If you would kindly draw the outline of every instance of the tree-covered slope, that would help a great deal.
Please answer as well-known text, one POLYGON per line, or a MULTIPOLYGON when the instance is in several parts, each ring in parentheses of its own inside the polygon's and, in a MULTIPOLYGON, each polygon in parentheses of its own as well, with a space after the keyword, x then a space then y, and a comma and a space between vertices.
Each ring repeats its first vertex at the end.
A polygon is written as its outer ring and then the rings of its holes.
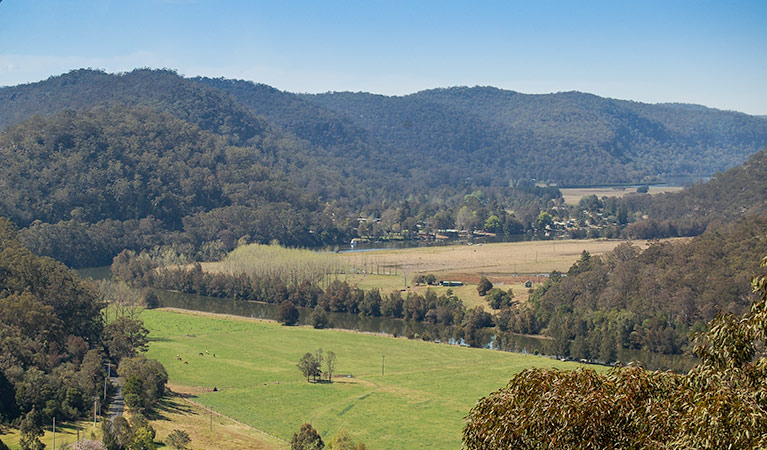
POLYGON ((402 97, 390 97, 360 93, 333 93, 303 96, 308 100, 345 114, 352 121, 399 149, 417 150, 419 157, 428 160, 443 160, 453 164, 481 164, 491 178, 536 178, 570 184, 584 184, 633 181, 672 176, 705 176, 741 163, 767 142, 767 124, 761 119, 743 114, 687 105, 652 105, 611 99, 575 92, 538 95, 529 95, 487 87, 464 88, 433 89, 402 97))
POLYGON ((586 254, 570 269, 566 276, 553 276, 532 294, 524 313, 533 315, 525 321, 510 322, 510 328, 515 331, 532 332, 541 331, 554 338, 558 355, 606 361, 615 360, 617 348, 634 348, 666 353, 679 353, 687 349, 689 332, 699 331, 720 312, 743 314, 749 307, 751 287, 749 280, 755 273, 764 274, 758 263, 767 252, 767 218, 751 216, 730 224, 711 229, 689 241, 655 242, 643 250, 627 243, 600 257, 590 257, 586 254), (524 323, 534 323, 536 329, 524 330, 517 328, 524 323))
POLYGON ((369 144, 351 122, 337 120, 336 114, 301 100, 293 94, 283 93, 262 85, 224 80, 185 79, 172 71, 141 69, 119 75, 84 69, 74 71, 36 83, 0 88, 0 127, 19 123, 35 115, 49 116, 65 110, 86 110, 96 106, 126 105, 130 107, 143 106, 159 110, 207 131, 224 137, 229 143, 251 149, 263 166, 281 171, 295 183, 327 199, 346 201, 359 205, 373 198, 405 195, 402 190, 414 191, 404 180, 424 185, 411 177, 406 166, 397 164, 376 146, 369 144), (255 95, 244 96, 237 92, 244 87, 256 91, 255 95))
POLYGON ((255 83, 249 81, 202 77, 190 79, 228 93, 231 97, 257 114, 267 118, 271 122, 320 147, 332 148, 337 146, 366 147, 370 142, 371 136, 366 130, 354 124, 339 113, 307 100, 296 94, 281 91, 268 85, 255 83))
POLYGON ((78 70, 37 83, 0 88, 0 126, 17 123, 34 114, 51 115, 63 109, 81 109, 104 104, 143 105, 153 107, 227 138, 232 144, 257 147, 266 166, 279 168, 296 182, 324 196, 351 198, 405 197, 420 190, 461 183, 508 185, 511 180, 545 180, 568 184, 587 184, 646 181, 668 177, 704 177, 739 164, 767 143, 767 120, 743 114, 684 104, 648 104, 610 99, 576 92, 530 95, 488 87, 434 89, 399 97, 347 92, 312 95, 286 93, 265 85, 245 81, 202 78, 186 79, 173 72, 141 69, 121 75, 88 70, 78 70), (349 186, 341 186, 335 180, 346 179, 349 186))
POLYGON ((680 235, 695 235, 700 233, 712 224, 731 223, 746 215, 764 216, 767 207, 767 148, 754 154, 743 164, 713 176, 709 181, 697 183, 679 192, 652 196, 633 194, 619 200, 634 216, 649 219, 638 221, 628 227, 627 232, 631 237, 647 238, 680 235))
POLYGON ((0 424, 4 425, 20 417, 32 423, 27 425, 33 429, 49 422, 52 417, 75 419, 88 412, 94 396, 99 394, 103 381, 103 367, 100 349, 103 328, 101 312, 103 305, 93 286, 79 279, 74 271, 51 259, 38 257, 20 245, 15 229, 7 219, 0 217, 0 424))
POLYGON ((83 110, 99 105, 147 106, 169 113, 182 120, 195 124, 204 130, 229 137, 233 143, 241 145, 252 139, 259 141, 268 141, 275 138, 270 132, 268 122, 255 115, 221 91, 187 80, 173 72, 165 70, 138 69, 124 74, 108 74, 100 71, 81 69, 58 76, 53 76, 44 81, 16 86, 0 88, 0 127, 19 123, 34 115, 52 115, 66 109, 83 110))
POLYGON ((230 246, 239 238, 262 242, 277 239, 289 245, 318 245, 337 241, 337 229, 323 213, 323 207, 316 198, 293 185, 283 176, 260 165, 252 149, 230 146, 225 139, 169 115, 147 108, 98 107, 88 111, 65 111, 51 117, 35 117, 21 124, 4 129, 0 135, 0 158, 5 162, 0 168, 0 215, 9 217, 20 226, 30 226, 24 233, 25 243, 41 254, 56 256, 71 264, 107 263, 123 248, 146 248, 159 243, 184 242, 196 245, 215 240, 230 246))

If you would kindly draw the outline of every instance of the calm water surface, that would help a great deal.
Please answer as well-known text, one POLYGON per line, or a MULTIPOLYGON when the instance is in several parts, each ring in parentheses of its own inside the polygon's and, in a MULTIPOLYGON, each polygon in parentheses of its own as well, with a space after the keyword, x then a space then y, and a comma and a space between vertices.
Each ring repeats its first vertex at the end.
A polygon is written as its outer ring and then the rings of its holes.
MULTIPOLYGON (((336 328, 398 336, 422 338, 457 345, 466 345, 462 341, 455 338, 457 327, 390 318, 363 316, 347 313, 328 313, 332 328, 336 328)), ((277 318, 277 305, 231 298, 219 298, 159 290, 154 290, 162 307, 170 307, 197 311, 273 320, 277 318)), ((484 329, 479 331, 479 339, 485 348, 522 353, 548 355, 551 351, 551 340, 545 337, 522 335, 510 333, 496 334, 495 329, 484 329)), ((686 372, 696 364, 697 359, 687 355, 665 355, 642 350, 619 349, 617 356, 620 361, 640 361, 643 366, 649 369, 671 370, 679 372, 686 372)), ((109 266, 77 270, 81 276, 96 279, 106 279, 111 275, 109 266)), ((299 325, 310 325, 311 309, 299 308, 299 325)))

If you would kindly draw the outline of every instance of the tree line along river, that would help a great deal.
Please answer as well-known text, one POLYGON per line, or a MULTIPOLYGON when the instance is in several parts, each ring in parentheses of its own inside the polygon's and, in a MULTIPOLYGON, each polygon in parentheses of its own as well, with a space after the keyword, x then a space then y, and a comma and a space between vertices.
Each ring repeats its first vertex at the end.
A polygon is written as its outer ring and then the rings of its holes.
MULTIPOLYGON (((457 327, 393 318, 365 316, 356 314, 327 312, 332 328, 413 338, 420 338, 453 345, 467 345, 461 340, 455 338, 457 327)), ((277 305, 268 303, 229 298, 220 298, 153 289, 161 307, 165 307, 270 320, 277 320, 277 305)), ((484 348, 521 353, 548 355, 552 340, 548 337, 524 335, 512 333, 499 333, 493 328, 479 329, 479 338, 484 348)), ((644 350, 618 349, 618 361, 639 361, 645 367, 649 369, 672 370, 678 372, 686 372, 695 365, 697 359, 689 355, 670 355, 650 352, 644 350)), ((79 269, 80 276, 96 279, 107 279, 112 275, 108 267, 79 269)), ((299 325, 310 325, 311 309, 299 308, 299 325)))

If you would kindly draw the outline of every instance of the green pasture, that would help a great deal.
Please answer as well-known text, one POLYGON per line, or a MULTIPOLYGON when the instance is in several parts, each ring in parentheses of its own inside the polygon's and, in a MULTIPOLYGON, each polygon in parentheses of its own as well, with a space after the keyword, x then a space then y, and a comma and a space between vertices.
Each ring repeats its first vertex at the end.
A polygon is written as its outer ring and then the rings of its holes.
MULTIPOLYGON (((63 448, 69 444, 76 442, 78 436, 82 439, 101 439, 100 421, 95 427, 92 421, 82 420, 82 421, 63 423, 57 423, 56 429, 55 440, 56 448, 63 448)), ((0 427, 0 440, 12 450, 20 448, 19 442, 21 434, 18 428, 4 428, 0 427)), ((48 448, 52 448, 54 435, 52 428, 52 423, 44 425, 44 435, 40 437, 40 441, 48 448)))
POLYGON ((463 419, 476 400, 505 385, 513 374, 525 368, 540 367, 575 368, 579 365, 546 358, 334 330, 318 330, 300 327, 283 327, 276 323, 235 318, 154 310, 141 314, 152 340, 147 357, 159 359, 165 366, 174 389, 193 395, 195 401, 265 432, 288 440, 303 422, 310 422, 327 440, 343 428, 356 439, 364 441, 370 449, 459 448, 463 419), (338 360, 335 382, 331 384, 307 383, 295 365, 301 356, 318 348, 335 352, 338 360), (382 376, 382 358, 385 365, 382 376))

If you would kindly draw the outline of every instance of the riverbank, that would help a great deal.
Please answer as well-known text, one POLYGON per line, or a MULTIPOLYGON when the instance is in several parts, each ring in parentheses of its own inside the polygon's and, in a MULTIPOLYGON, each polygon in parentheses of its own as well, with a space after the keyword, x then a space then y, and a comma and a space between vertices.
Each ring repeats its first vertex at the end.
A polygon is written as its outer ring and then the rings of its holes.
POLYGON ((540 357, 388 337, 334 330, 317 330, 307 327, 286 327, 272 322, 170 311, 149 310, 141 314, 151 338, 148 357, 160 360, 165 366, 175 390, 184 385, 193 401, 287 441, 303 422, 310 421, 326 441, 343 428, 357 441, 364 441, 369 449, 458 448, 464 417, 476 400, 505 385, 513 373, 532 367, 571 369, 584 366, 540 357), (308 383, 296 366, 302 354, 318 349, 335 352, 337 360, 335 383, 308 383))

